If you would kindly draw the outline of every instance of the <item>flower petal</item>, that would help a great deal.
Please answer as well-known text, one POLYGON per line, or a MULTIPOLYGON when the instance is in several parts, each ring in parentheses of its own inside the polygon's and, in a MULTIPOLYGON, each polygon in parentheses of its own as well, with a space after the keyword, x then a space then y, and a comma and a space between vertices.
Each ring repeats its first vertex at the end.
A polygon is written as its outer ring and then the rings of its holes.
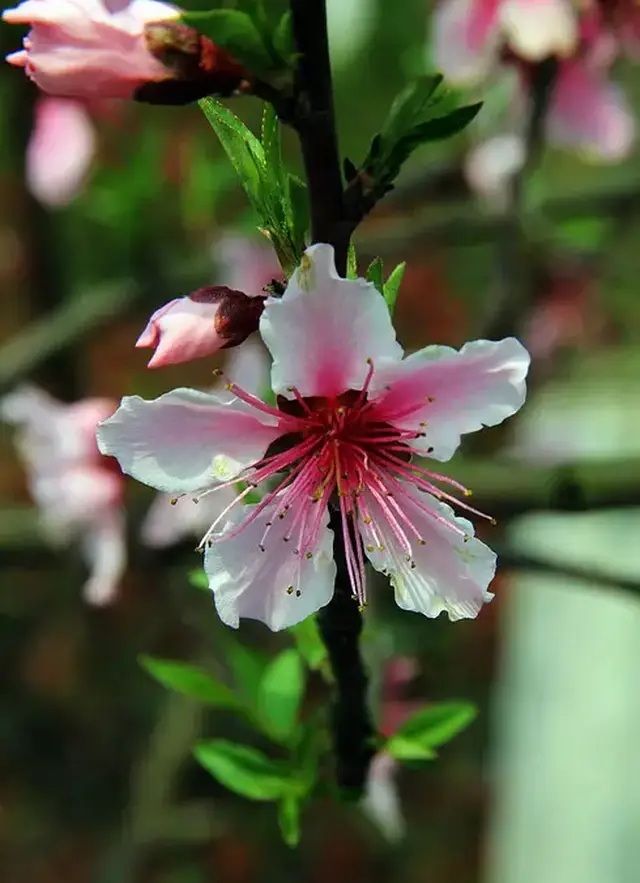
POLYGON ((367 493, 367 506, 372 519, 371 524, 359 523, 367 556, 376 570, 388 574, 394 588, 396 604, 403 609, 418 612, 433 619, 446 610, 450 620, 475 617, 484 603, 494 597, 486 591, 495 573, 496 555, 490 548, 475 538, 472 523, 456 516, 451 508, 428 494, 417 491, 413 486, 403 483, 406 495, 395 494, 395 498, 424 543, 419 543, 411 533, 407 535, 411 543, 411 557, 399 541, 379 503, 367 493))
POLYGON ((277 498, 235 536, 224 540, 224 535, 247 519, 256 507, 239 505, 232 511, 232 515, 219 539, 206 548, 204 564, 220 618, 229 626, 237 628, 241 617, 262 621, 273 631, 278 631, 296 624, 326 605, 333 596, 336 569, 333 557, 333 532, 328 526, 328 511, 321 527, 317 546, 311 558, 295 554, 292 542, 283 542, 293 514, 281 519, 275 516, 279 504, 277 498), (259 548, 270 521, 272 525, 264 542, 264 552, 259 548))
POLYGON ((122 511, 110 510, 92 524, 83 537, 82 544, 83 553, 91 569, 90 577, 85 584, 83 592, 85 600, 90 604, 102 606, 113 601, 117 594, 121 580, 126 570, 127 556, 125 523, 122 511))
POLYGON ((460 443, 460 435, 498 424, 522 407, 526 392, 525 380, 530 362, 529 353, 516 338, 507 338, 499 342, 480 340, 465 344, 460 351, 446 347, 430 346, 409 356, 399 364, 383 367, 375 373, 371 387, 373 396, 377 390, 381 390, 376 407, 379 418, 401 428, 418 430, 424 423, 425 436, 410 443, 414 449, 442 461, 450 459, 460 443))
POLYGON ((231 486, 204 496, 198 501, 186 497, 176 500, 169 494, 157 494, 148 510, 140 530, 140 536, 143 543, 152 548, 165 548, 191 537, 201 537, 219 514, 231 503, 237 495, 231 486))
POLYGON ((404 838, 406 831, 406 825, 395 779, 398 768, 398 763, 394 758, 383 752, 379 752, 374 757, 370 765, 367 777, 365 795, 362 801, 362 808, 386 839, 391 843, 397 843, 404 838))
POLYGON ((359 280, 346 280, 339 277, 335 268, 333 247, 325 244, 318 244, 307 249, 301 265, 293 276, 282 298, 268 300, 260 322, 261 334, 273 357, 272 386, 277 394, 292 398, 291 387, 297 388, 302 396, 336 396, 349 389, 361 389, 368 371, 368 360, 401 359, 403 351, 397 342, 386 303, 373 284, 359 280))
POLYGON ((176 389, 150 402, 137 396, 125 397, 116 413, 98 427, 98 445, 102 453, 116 457, 125 473, 156 489, 172 493, 196 492, 221 481, 233 478, 262 457, 271 443, 280 435, 275 418, 255 411, 251 413, 236 407, 236 399, 226 403, 216 395, 188 389, 176 389))
POLYGON ((571 55, 575 50, 578 40, 578 19, 577 12, 568 0, 509 0, 502 0, 499 11, 500 22, 506 40, 518 56, 532 62, 539 62, 552 55, 564 57, 571 55))
POLYGON ((432 23, 432 56, 429 60, 430 66, 440 71, 453 83, 470 83, 486 76, 497 59, 499 44, 499 30, 498 9, 500 0, 444 0, 434 8, 432 23))

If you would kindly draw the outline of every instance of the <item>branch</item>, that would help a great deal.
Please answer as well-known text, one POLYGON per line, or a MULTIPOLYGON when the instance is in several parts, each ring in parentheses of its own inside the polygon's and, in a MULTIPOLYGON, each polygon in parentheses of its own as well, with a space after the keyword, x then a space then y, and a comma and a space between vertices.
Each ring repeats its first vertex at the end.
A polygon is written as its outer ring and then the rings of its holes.
POLYGON ((334 551, 337 567, 335 591, 332 601, 318 612, 318 627, 328 653, 336 683, 337 693, 331 714, 333 739, 336 756, 338 785, 358 798, 364 787, 370 762, 375 752, 373 742, 375 734, 367 701, 367 678, 359 648, 359 639, 362 628, 362 617, 353 597, 346 562, 342 524, 339 512, 332 510, 330 524, 334 532, 334 551))
POLYGON ((297 93, 292 124, 299 136, 309 192, 312 241, 331 243, 335 247, 337 271, 341 275, 345 276, 348 245, 352 229, 345 216, 343 187, 333 104, 333 92, 327 33, 325 0, 291 0, 292 23, 295 42, 300 55, 297 76, 297 93))
POLYGON ((501 570, 523 571, 551 577, 564 577, 582 582, 595 589, 606 588, 640 597, 640 579, 617 576, 601 571, 596 570, 592 567, 586 567, 551 560, 547 560, 526 554, 508 551, 499 551, 499 566, 501 570))

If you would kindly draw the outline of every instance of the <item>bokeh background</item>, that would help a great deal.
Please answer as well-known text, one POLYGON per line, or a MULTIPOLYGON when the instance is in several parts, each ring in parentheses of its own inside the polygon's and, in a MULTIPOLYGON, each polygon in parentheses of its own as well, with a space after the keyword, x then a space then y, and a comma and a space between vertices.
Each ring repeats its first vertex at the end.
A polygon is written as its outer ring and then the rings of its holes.
MULTIPOLYGON (((53 549, 43 533, 9 426, 0 439, 0 879, 4 883, 255 883, 260 881, 452 883, 634 883, 640 879, 640 426, 640 181, 637 151, 617 163, 599 164, 544 146, 538 166, 526 177, 515 245, 505 227, 500 193, 478 195, 464 175, 468 151, 490 135, 500 109, 502 82, 497 75, 480 94, 488 101, 477 122, 461 138, 417 151, 391 195, 362 226, 356 239, 362 264, 379 253, 391 265, 409 261, 396 313, 399 336, 407 348, 515 332, 530 346, 534 358, 528 404, 516 420, 467 441, 448 469, 474 490, 476 505, 499 520, 481 535, 502 554, 495 601, 473 622, 430 621, 395 610, 381 586, 370 609, 370 654, 375 666, 377 648, 417 660, 417 673, 406 696, 424 701, 464 697, 478 704, 479 717, 427 770, 401 772, 398 782, 408 830, 403 842, 391 846, 357 809, 320 800, 305 814, 302 846, 293 853, 280 842, 272 806, 246 802, 217 786, 189 755, 199 735, 234 735, 232 721, 161 689, 137 665, 141 652, 201 661, 224 671, 223 628, 207 596, 189 586, 186 574, 198 564, 191 539, 161 550, 144 546, 139 531, 154 494, 139 485, 127 484, 128 565, 116 599, 104 607, 89 606, 81 594, 87 570, 76 546, 53 549), (518 271, 504 294, 504 253, 518 271)), ((148 352, 132 346, 150 314, 160 305, 201 285, 227 281, 217 245, 229 236, 260 245, 260 235, 228 162, 198 109, 115 105, 91 108, 98 149, 83 186, 68 205, 48 206, 29 189, 25 166, 40 96, 20 72, 3 65, 0 72, 0 387, 4 396, 28 380, 66 403, 90 396, 157 395, 176 386, 211 384, 211 360, 147 372, 148 352)), ((426 68, 429 7, 425 0, 329 0, 341 148, 357 162, 399 87, 426 68)), ((242 626, 242 639, 271 653, 288 641, 252 623, 242 626)), ((640 114, 639 68, 621 60, 614 73, 640 114)), ((247 98, 230 106, 253 126, 259 125, 259 103, 247 98)), ((2 52, 17 48, 20 30, 0 25, 2 52)), ((292 167, 300 166, 294 141, 285 142, 292 167)), ((64 129, 50 155, 66 148, 64 129)))

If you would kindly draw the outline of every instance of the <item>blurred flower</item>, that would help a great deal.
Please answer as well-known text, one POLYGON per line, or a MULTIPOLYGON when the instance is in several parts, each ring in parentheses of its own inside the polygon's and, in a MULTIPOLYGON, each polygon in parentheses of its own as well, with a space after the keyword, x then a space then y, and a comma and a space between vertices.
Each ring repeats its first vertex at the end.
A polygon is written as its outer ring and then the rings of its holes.
POLYGON ((398 606, 434 617, 446 610, 451 619, 475 616, 490 596, 486 591, 495 571, 495 553, 474 537, 471 523, 455 516, 446 499, 471 512, 475 511, 440 487, 440 483, 469 495, 461 484, 410 462, 413 454, 448 461, 458 447, 462 434, 500 423, 523 405, 529 356, 518 340, 475 341, 457 350, 431 346, 404 359, 384 300, 371 283, 337 277, 331 245, 318 244, 309 248, 281 299, 269 298, 260 322, 260 332, 274 360, 270 379, 278 404, 273 408, 231 382, 226 385, 234 399, 187 389, 174 390, 153 401, 127 396, 114 416, 103 422, 98 431, 100 451, 117 457, 125 473, 168 493, 201 495, 243 480, 250 484, 239 498, 273 477, 280 483, 256 505, 234 505, 218 517, 203 539, 206 569, 221 620, 236 628, 241 617, 257 618, 276 631, 299 622, 330 601, 334 589, 333 532, 329 526, 329 503, 339 507, 352 592, 362 605, 366 601, 364 552, 376 570, 389 574, 398 606))
POLYGON ((27 74, 44 92, 68 98, 135 98, 156 103, 186 103, 208 94, 231 95, 247 77, 247 71, 224 50, 196 31, 175 21, 182 13, 175 6, 156 0, 25 0, 15 8, 4 11, 3 18, 6 22, 31 25, 31 31, 24 41, 24 49, 7 56, 7 60, 15 66, 24 67, 27 74))
POLYGON ((34 125, 27 149, 26 173, 29 190, 41 203, 52 206, 62 206, 72 201, 81 189, 85 181, 95 153, 96 135, 90 116, 82 104, 73 100, 50 97, 41 97, 36 101, 34 125))
MULTIPOLYGON (((388 841, 399 842, 405 836, 405 822, 403 817, 395 780, 399 765, 397 760, 382 750, 375 755, 369 768, 365 794, 362 804, 364 810, 388 841)), ((385 666, 382 689, 380 733, 387 738, 394 734, 411 714, 420 706, 419 702, 407 699, 403 695, 403 690, 416 676, 418 671, 416 660, 410 657, 399 657, 389 661, 385 666)))
POLYGON ((578 42, 577 15, 571 0, 444 0, 436 6, 432 23, 433 57, 434 64, 448 79, 462 84, 485 78, 494 66, 503 47, 507 46, 519 57, 532 62, 540 61, 551 55, 566 56, 573 54, 578 42))
MULTIPOLYGON (((201 536, 216 519, 226 507, 233 503, 237 495, 236 489, 231 486, 222 489, 217 493, 206 496, 197 502, 186 496, 177 499, 170 494, 157 494, 147 513, 141 529, 141 541, 152 548, 163 548, 179 542, 191 536, 201 536)), ((240 386, 247 391, 259 395, 269 386, 269 361, 267 352, 256 334, 232 352, 226 364, 226 372, 240 386)), ((226 393, 220 383, 211 391, 221 395, 226 393)))
POLYGON ((97 423, 113 413, 116 403, 105 399, 87 399, 71 405, 62 404, 35 387, 23 386, 0 401, 0 418, 19 427, 16 443, 26 469, 30 492, 39 509, 44 531, 53 544, 66 544, 75 539, 79 541, 91 572, 83 590, 86 600, 94 604, 105 604, 113 599, 126 566, 126 546, 122 500, 124 480, 119 470, 113 468, 113 463, 100 455, 96 445, 95 430, 97 423))
POLYGON ((151 347, 156 349, 148 364, 149 369, 188 361, 212 354, 223 348, 236 346, 257 330, 259 319, 264 307, 266 294, 251 296, 224 286, 213 286, 199 289, 186 296, 171 301, 155 311, 136 343, 136 347, 142 348, 151 347))
POLYGON ((220 269, 220 276, 230 288, 246 292, 251 296, 263 293, 263 289, 274 280, 281 281, 283 277, 282 271, 276 259, 274 249, 264 240, 263 242, 240 236, 223 236, 215 242, 212 249, 212 257, 220 269))
POLYGON ((472 190, 483 199, 495 210, 503 210, 506 206, 509 182, 522 167, 525 160, 524 140, 518 135, 512 133, 497 135, 477 145, 467 154, 464 164, 464 175, 472 190))

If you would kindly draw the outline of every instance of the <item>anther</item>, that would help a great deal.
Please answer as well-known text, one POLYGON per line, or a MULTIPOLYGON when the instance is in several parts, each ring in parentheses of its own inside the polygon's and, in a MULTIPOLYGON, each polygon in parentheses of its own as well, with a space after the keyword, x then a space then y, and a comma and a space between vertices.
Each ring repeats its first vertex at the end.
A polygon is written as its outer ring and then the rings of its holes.
POLYGON ((295 593, 296 595, 296 597, 301 597, 301 590, 297 589, 295 593))
POLYGON ((470 497, 473 495, 473 491, 468 489, 465 489, 463 493, 464 496, 466 497, 470 497))
POLYGON ((223 375, 224 373, 222 369, 220 368, 216 368, 212 371, 212 375, 215 377, 219 377, 223 375))
POLYGON ((372 518, 371 516, 364 516, 362 520, 363 520, 363 523, 367 525, 371 524, 373 519, 372 518))
POLYGON ((265 552, 266 550, 264 544, 260 543, 258 547, 261 552, 265 552))
POLYGON ((173 506, 177 504, 179 498, 173 497, 170 499, 170 504, 173 506))
POLYGON ((375 546, 373 545, 367 545, 366 547, 366 551, 371 553, 375 551, 375 546))
POLYGON ((417 540, 418 544, 422 545, 426 545, 426 541, 422 538, 418 538, 417 540))
POLYGON ((287 594, 291 595, 294 591, 294 587, 291 585, 287 587, 287 594))
POLYGON ((313 555, 312 556, 312 552, 309 551, 305 553, 305 558, 308 560, 312 559, 313 555))
POLYGON ((463 537, 463 542, 465 543, 469 542, 470 538, 470 535, 466 534, 463 537))
POLYGON ((433 453, 434 449, 433 446, 429 446, 431 447, 428 447, 426 453, 429 454, 433 453))

